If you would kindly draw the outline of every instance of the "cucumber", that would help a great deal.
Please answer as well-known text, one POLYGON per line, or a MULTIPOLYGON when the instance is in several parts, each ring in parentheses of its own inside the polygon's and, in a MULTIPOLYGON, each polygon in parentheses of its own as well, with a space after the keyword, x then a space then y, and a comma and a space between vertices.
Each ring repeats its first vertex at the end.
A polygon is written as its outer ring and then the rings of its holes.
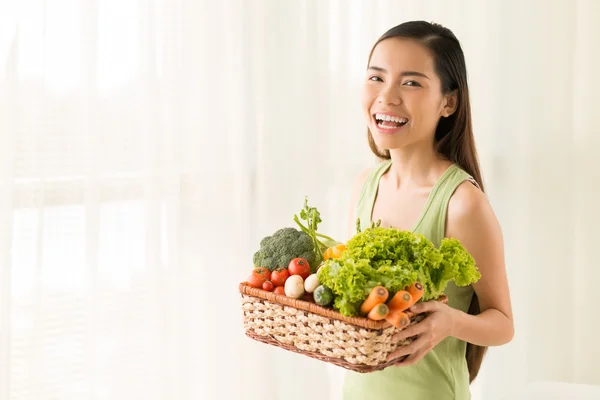
POLYGON ((334 298, 332 290, 330 288, 323 285, 319 285, 315 290, 313 294, 314 299, 317 304, 325 307, 332 303, 334 298))

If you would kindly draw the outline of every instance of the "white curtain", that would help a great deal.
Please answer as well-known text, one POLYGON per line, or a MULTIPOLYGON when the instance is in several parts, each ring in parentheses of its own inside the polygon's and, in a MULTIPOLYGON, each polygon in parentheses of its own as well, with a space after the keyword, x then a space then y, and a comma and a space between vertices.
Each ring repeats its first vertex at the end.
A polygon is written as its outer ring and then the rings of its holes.
POLYGON ((517 336, 509 345, 490 349, 481 374, 472 389, 474 399, 516 398, 533 381, 557 381, 600 385, 598 333, 600 318, 594 303, 596 284, 600 279, 596 255, 600 218, 600 163, 594 159, 600 140, 593 118, 600 91, 599 4, 596 0, 510 1, 446 1, 108 0, 5 0, 0 7, 0 399, 211 399, 230 398, 287 400, 338 398, 343 370, 245 338, 237 284, 248 276, 259 240, 282 226, 293 226, 292 215, 301 209, 305 194, 323 215, 322 231, 345 240, 350 186, 357 173, 375 161, 368 149, 358 95, 370 47, 381 33, 400 22, 416 19, 440 22, 452 29, 461 41, 467 58, 475 131, 487 189, 503 228, 517 336))

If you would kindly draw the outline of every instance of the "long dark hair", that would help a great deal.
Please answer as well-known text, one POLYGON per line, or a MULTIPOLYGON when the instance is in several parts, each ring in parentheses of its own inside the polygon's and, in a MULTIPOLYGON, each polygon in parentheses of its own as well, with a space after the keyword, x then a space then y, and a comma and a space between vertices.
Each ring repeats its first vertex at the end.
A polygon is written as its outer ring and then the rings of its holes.
MULTIPOLYGON (((441 117, 435 132, 436 151, 450 161, 458 165, 473 177, 483 191, 484 189, 473 134, 466 66, 464 55, 459 42, 455 35, 448 29, 438 24, 421 21, 411 21, 399 25, 391 29, 382 35, 374 45, 369 56, 369 65, 374 50, 378 43, 386 39, 396 37, 415 39, 430 51, 434 59, 436 73, 440 77, 443 93, 448 94, 453 91, 457 90, 457 110, 448 117, 441 117)), ((471 382, 475 379, 480 369, 487 348, 467 343, 466 358, 471 382)), ((383 159, 390 159, 390 154, 388 150, 380 150, 374 141, 372 134, 368 129, 368 139, 371 150, 379 157, 383 159)), ((476 315, 481 313, 477 296, 474 292, 468 314, 476 315)))

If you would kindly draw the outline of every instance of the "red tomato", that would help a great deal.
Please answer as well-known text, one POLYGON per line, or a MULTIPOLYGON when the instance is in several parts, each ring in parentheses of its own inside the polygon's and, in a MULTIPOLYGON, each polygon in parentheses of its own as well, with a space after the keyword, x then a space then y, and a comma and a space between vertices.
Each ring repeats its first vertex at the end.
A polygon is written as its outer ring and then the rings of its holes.
POLYGON ((289 265, 288 270, 290 275, 300 275, 305 281, 311 273, 310 266, 306 260, 302 258, 296 258, 292 260, 289 265))
POLYGON ((262 275, 255 274, 251 274, 246 281, 249 286, 257 288, 262 288, 263 284, 266 280, 262 275))
POLYGON ((289 273, 287 269, 277 268, 271 275, 271 281, 276 287, 279 286, 284 286, 285 282, 289 276, 289 273))
POLYGON ((278 286, 274 289, 274 293, 277 294, 281 295, 285 295, 285 293, 284 286, 278 286))
POLYGON ((273 291, 274 289, 274 285, 270 280, 269 282, 268 280, 264 282, 262 286, 262 289, 266 291, 273 291))
POLYGON ((268 280, 271 278, 271 271, 264 267, 257 267, 255 268, 254 268, 252 273, 255 274, 261 275, 268 280))

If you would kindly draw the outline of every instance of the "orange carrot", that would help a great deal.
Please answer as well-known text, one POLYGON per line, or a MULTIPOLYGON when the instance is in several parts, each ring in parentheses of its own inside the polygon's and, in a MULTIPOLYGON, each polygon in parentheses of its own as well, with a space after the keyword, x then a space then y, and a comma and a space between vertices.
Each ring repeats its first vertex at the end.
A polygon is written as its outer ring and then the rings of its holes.
POLYGON ((414 304, 413 299, 411 295, 408 291, 400 290, 395 294, 389 302, 388 305, 389 308, 394 310, 403 311, 407 309, 414 304))
POLYGON ((423 286, 419 282, 415 282, 410 286, 406 289, 411 295, 413 300, 413 304, 419 301, 423 295, 424 294, 424 290, 423 286))
POLYGON ((369 295, 366 300, 362 303, 361 308, 361 312, 364 314, 368 314, 377 304, 381 303, 385 303, 388 297, 389 293, 385 287, 381 286, 375 286, 371 291, 369 295))
POLYGON ((369 314, 368 313, 368 318, 374 320, 381 320, 385 318, 388 314, 389 313, 389 309, 385 303, 380 303, 373 307, 369 314))
POLYGON ((398 328, 403 329, 407 327, 410 323, 410 319, 407 314, 399 310, 395 309, 391 309, 385 319, 389 323, 398 328))

